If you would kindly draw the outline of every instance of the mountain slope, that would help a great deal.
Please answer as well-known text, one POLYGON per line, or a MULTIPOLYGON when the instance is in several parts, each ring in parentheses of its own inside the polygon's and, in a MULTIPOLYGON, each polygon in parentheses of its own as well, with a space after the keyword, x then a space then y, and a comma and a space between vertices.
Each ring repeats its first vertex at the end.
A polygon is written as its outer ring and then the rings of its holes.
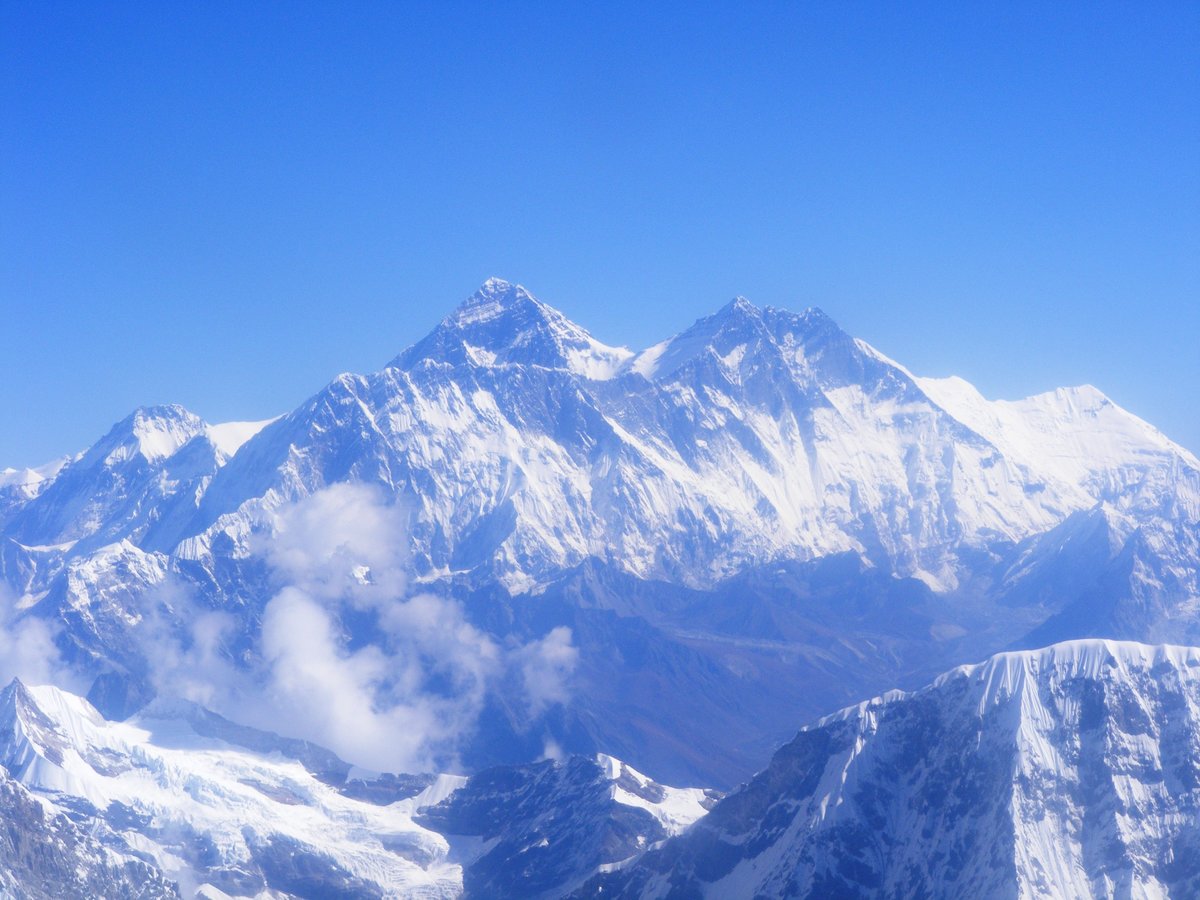
MULTIPOLYGON (((954 393, 917 379, 813 310, 799 315, 737 301, 670 340, 632 358, 605 346, 518 287, 493 280, 383 373, 341 377, 275 427, 267 429, 216 475, 190 525, 156 537, 155 548, 203 558, 221 534, 242 542, 270 509, 345 478, 374 481, 414 504, 419 563, 429 572, 473 572, 523 590, 591 557, 609 561, 638 576, 703 586, 750 565, 851 551, 947 590, 957 585, 959 546, 986 550, 1040 533, 1101 501, 1153 516, 1148 484, 1178 492, 1179 514, 1196 519, 1200 482, 1196 460, 1149 429, 1122 434, 1109 455, 1084 437, 1064 442, 1047 465, 1034 440, 1007 421, 966 414, 962 403, 938 403, 954 393), (1141 448, 1139 477, 1134 476, 1129 454, 1141 448), (605 362, 583 366, 580 353, 605 362), (1088 465, 1109 475, 1082 475, 1088 465)), ((1033 420, 1037 435, 1054 430, 1033 420)))
POLYGON ((481 841, 474 853, 464 854, 464 897, 525 900, 560 898, 601 869, 632 859, 669 837, 678 834, 705 815, 720 794, 702 789, 679 789, 660 785, 614 758, 601 754, 594 758, 576 757, 515 767, 503 767, 480 772, 441 804, 425 809, 416 821, 450 837, 452 845, 466 837, 481 841))
POLYGON ((491 366, 513 364, 565 369, 584 378, 602 380, 616 374, 633 354, 629 350, 604 345, 556 310, 539 301, 521 286, 492 277, 450 316, 443 320, 431 334, 398 356, 388 367, 408 369, 426 360, 434 360, 452 365, 475 364, 491 366))
POLYGON ((129 855, 143 860, 170 881, 193 890, 207 884, 234 896, 256 896, 267 888, 307 897, 333 890, 346 897, 412 896, 451 897, 459 894, 460 868, 446 860, 448 846, 442 837, 415 825, 411 818, 418 806, 438 801, 463 781, 448 776, 387 799, 401 801, 387 806, 359 800, 318 779, 303 764, 280 754, 289 745, 279 742, 273 752, 253 751, 223 739, 199 733, 193 723, 168 711, 151 711, 127 723, 106 722, 85 700, 51 687, 27 687, 16 680, 0 694, 0 762, 15 780, 42 797, 47 806, 78 818, 129 855))
POLYGON ((1200 649, 1081 640, 992 658, 983 664, 955 669, 917 693, 892 693, 844 710, 801 731, 752 782, 726 798, 689 832, 583 892, 625 897, 688 896, 878 896, 882 897, 1193 896, 1200 890, 1200 649))

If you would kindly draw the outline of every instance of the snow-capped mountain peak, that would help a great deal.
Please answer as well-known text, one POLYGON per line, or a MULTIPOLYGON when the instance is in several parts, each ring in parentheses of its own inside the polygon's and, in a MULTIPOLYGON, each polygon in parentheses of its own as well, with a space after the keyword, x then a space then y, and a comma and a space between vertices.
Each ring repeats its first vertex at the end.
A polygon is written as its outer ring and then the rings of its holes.
POLYGON ((605 345, 560 312, 537 299, 523 287, 497 278, 490 278, 426 337, 393 360, 390 367, 407 369, 426 361, 456 365, 493 366, 515 363, 567 370, 576 375, 597 381, 611 378, 633 354, 627 349, 605 345))
POLYGON ((653 381, 667 381, 693 366, 707 367, 714 364, 727 373, 756 371, 821 390, 854 383, 869 389, 881 378, 890 382, 912 380, 903 369, 864 343, 856 340, 820 309, 812 306, 799 313, 770 306, 760 307, 739 296, 709 316, 702 317, 686 330, 639 353, 629 364, 629 369, 653 381))
POLYGON ((171 456, 190 440, 204 431, 207 423, 177 403, 159 406, 141 407, 117 424, 88 454, 103 454, 104 463, 111 464, 125 461, 138 454, 149 462, 155 462, 171 456))
POLYGON ((460 304, 457 308, 446 320, 462 326, 494 320, 508 311, 520 306, 529 306, 548 316, 553 315, 555 311, 538 300, 522 286, 496 277, 489 277, 477 291, 460 304))
POLYGON ((996 446, 1007 458, 1122 509, 1155 510, 1169 497, 1183 516, 1194 521, 1200 514, 1200 459, 1168 438, 1156 428, 1121 407, 1092 385, 1060 388, 1014 401, 986 399, 975 387, 957 376, 944 378, 919 378, 916 383, 943 409, 996 446))
POLYGON ((630 361, 629 369, 651 380, 668 378, 690 362, 710 355, 732 364, 740 362, 748 342, 761 338, 763 330, 763 311, 740 295, 712 314, 701 318, 680 334, 647 348, 630 361))
POLYGON ((179 405, 140 407, 116 425, 92 447, 67 463, 28 502, 14 510, 4 530, 25 545, 54 545, 84 540, 77 550, 93 549, 128 537, 145 535, 156 522, 169 516, 171 500, 193 506, 210 479, 227 459, 216 440, 230 447, 237 435, 215 432, 198 416, 179 405))

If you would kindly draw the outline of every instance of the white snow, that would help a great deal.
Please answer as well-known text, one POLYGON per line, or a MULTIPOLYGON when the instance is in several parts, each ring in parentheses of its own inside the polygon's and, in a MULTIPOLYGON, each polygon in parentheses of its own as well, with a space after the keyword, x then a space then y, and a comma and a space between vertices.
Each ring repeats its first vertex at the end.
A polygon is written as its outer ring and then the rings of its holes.
POLYGON ((598 754, 595 758, 612 783, 611 797, 621 804, 646 810, 658 820, 668 835, 678 834, 705 815, 708 810, 705 804, 707 797, 705 790, 700 788, 678 788, 658 784, 620 760, 606 754, 598 754), (624 788, 617 782, 623 777, 631 779, 644 789, 643 793, 662 792, 662 800, 652 800, 624 788))
POLYGON ((35 489, 41 487, 44 482, 51 481, 73 457, 65 456, 39 466, 19 468, 7 467, 0 472, 0 488, 9 487, 14 487, 35 489))
POLYGON ((238 450, 243 445, 267 426, 278 420, 278 416, 273 418, 257 421, 236 421, 207 426, 207 433, 209 438, 221 453, 228 457, 232 457, 238 450))
POLYGON ((121 444, 107 457, 110 464, 126 459, 134 452, 139 453, 149 461, 157 461, 171 456, 196 435, 204 426, 199 419, 181 408, 171 408, 175 414, 169 416, 157 415, 151 410, 136 412, 132 425, 132 444, 121 444))
POLYGON ((383 807, 347 798, 315 778, 303 766, 276 753, 265 755, 196 734, 183 720, 146 717, 123 723, 106 722, 85 700, 52 686, 25 688, 33 706, 17 699, 14 739, 2 749, 14 776, 51 803, 63 795, 85 798, 102 811, 116 801, 152 818, 155 827, 141 836, 141 848, 151 853, 166 871, 177 870, 183 853, 171 841, 187 839, 189 833, 206 836, 222 864, 242 864, 253 856, 253 841, 287 839, 333 859, 347 872, 379 886, 388 897, 456 897, 461 891, 461 867, 447 860, 448 846, 443 838, 416 825, 411 818, 417 807, 444 798, 462 783, 462 779, 443 776, 417 798, 383 807), (398 852, 398 838, 406 849, 398 852))
POLYGON ((633 352, 624 347, 610 347, 595 340, 588 335, 584 340, 583 346, 570 347, 565 352, 569 370, 589 380, 600 381, 608 380, 616 376, 633 356, 633 352))
MULTIPOLYGON (((1156 467, 1184 467, 1200 471, 1200 461, 1191 452, 1169 440, 1155 428, 1117 405, 1091 385, 1054 390, 1015 401, 989 401, 964 379, 951 377, 938 379, 920 378, 917 382, 928 395, 960 421, 996 445, 1007 458, 1043 476, 1044 482, 1062 485, 1091 498, 1120 505, 1153 504, 1160 493, 1153 484, 1140 484, 1156 467)), ((1194 505, 1189 514, 1199 514, 1194 505)))

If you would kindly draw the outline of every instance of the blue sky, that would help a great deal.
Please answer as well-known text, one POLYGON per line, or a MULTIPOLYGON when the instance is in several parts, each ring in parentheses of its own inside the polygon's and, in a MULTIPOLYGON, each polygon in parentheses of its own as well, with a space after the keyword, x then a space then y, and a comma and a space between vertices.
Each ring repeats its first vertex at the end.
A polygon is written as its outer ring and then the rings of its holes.
POLYGON ((87 445, 138 404, 178 401, 212 421, 265 417, 289 409, 339 372, 376 370, 492 274, 519 281, 609 342, 645 347, 742 293, 761 305, 821 306, 845 327, 923 375, 962 374, 990 396, 1016 397, 1062 384, 1091 382, 1192 449, 1200 451, 1200 51, 1200 4, 897 4, 88 4, 7 2, 0 9, 0 221, 0 466, 32 464, 87 445))

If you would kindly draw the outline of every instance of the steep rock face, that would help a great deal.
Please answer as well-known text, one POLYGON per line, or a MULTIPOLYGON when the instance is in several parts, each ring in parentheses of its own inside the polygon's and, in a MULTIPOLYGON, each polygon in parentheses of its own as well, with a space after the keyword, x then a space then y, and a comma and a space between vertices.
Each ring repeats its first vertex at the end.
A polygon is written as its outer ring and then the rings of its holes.
POLYGON ((1076 641, 1034 651, 1001 654, 980 665, 957 668, 915 694, 894 692, 819 721, 779 751, 765 771, 721 802, 689 832, 580 894, 603 888, 604 896, 875 896, 886 897, 1193 896, 1200 890, 1200 650, 1102 641, 1076 641))
POLYGON ((0 893, 15 900, 54 900, 65 897, 128 898, 132 900, 174 900, 181 897, 175 885, 120 841, 110 842, 93 829, 79 826, 66 815, 47 811, 42 803, 7 775, 0 774, 0 819, 5 825, 0 831, 0 893))

